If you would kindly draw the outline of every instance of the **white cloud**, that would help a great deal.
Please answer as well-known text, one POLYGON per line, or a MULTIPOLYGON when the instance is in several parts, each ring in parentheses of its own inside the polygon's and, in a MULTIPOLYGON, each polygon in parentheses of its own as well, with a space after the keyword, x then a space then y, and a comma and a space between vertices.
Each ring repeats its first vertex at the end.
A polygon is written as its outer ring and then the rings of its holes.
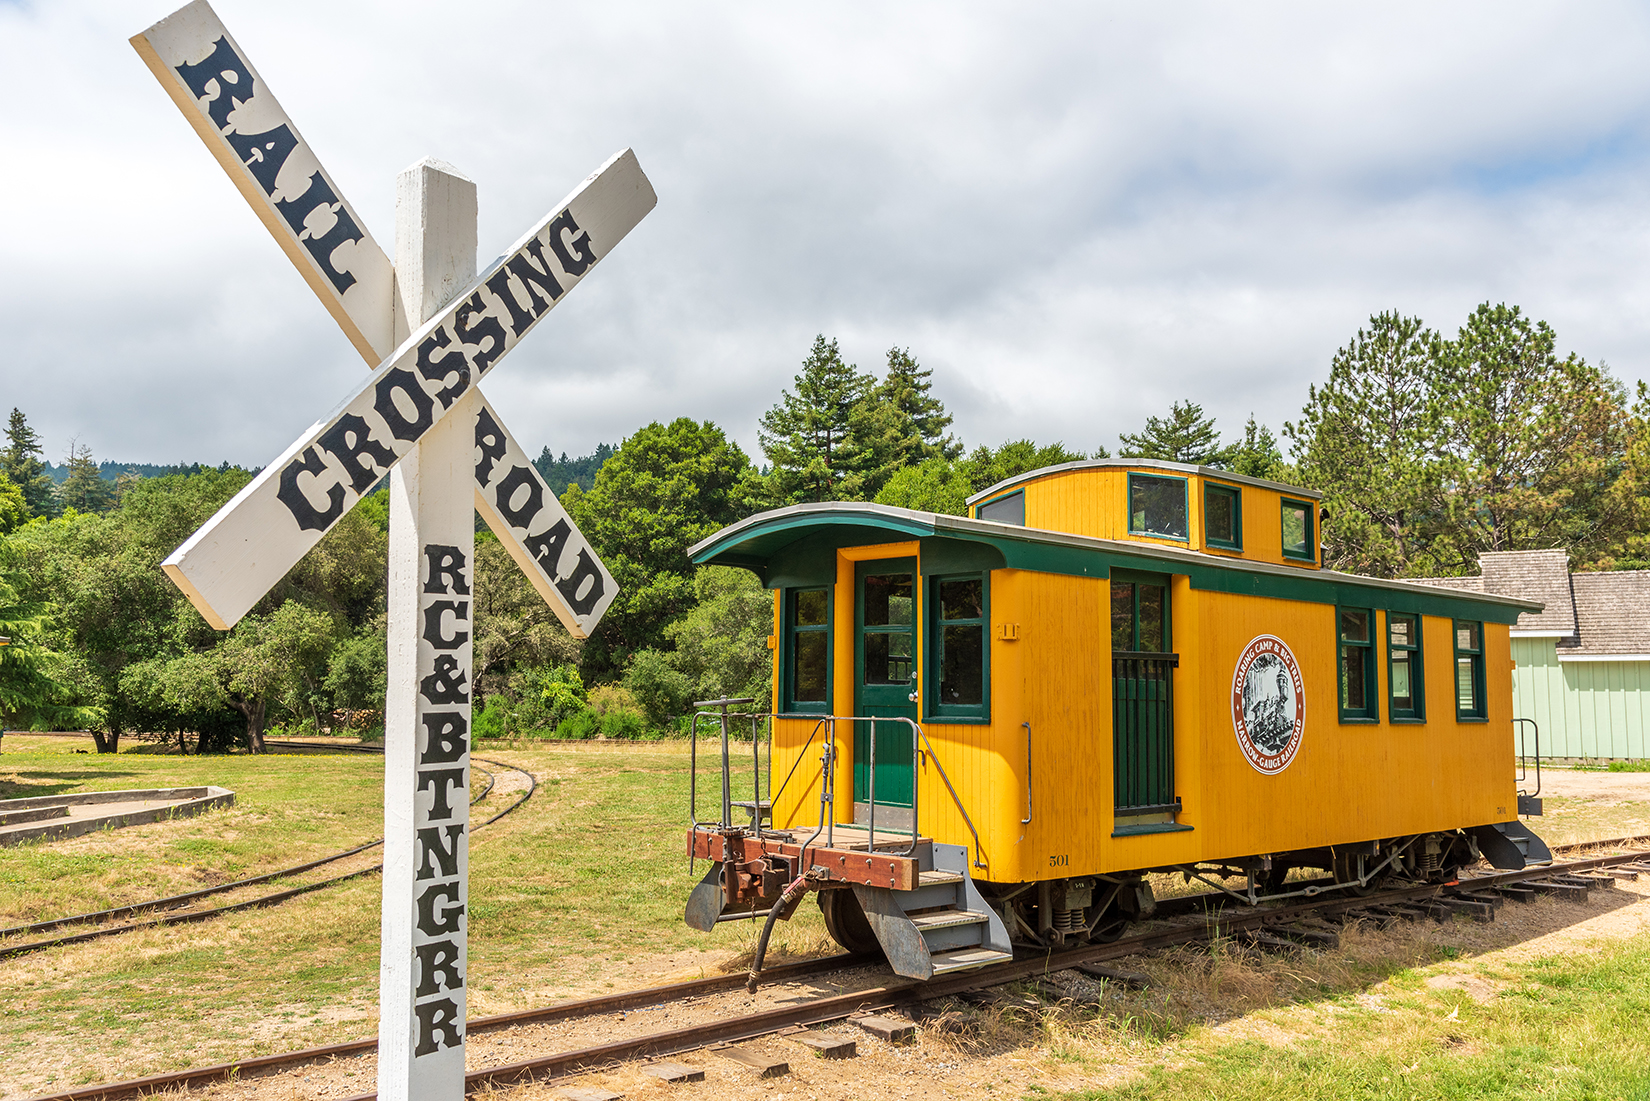
MULTIPOLYGON (((1026 436, 1090 449, 1190 396, 1235 431, 1251 410, 1274 426, 1295 414, 1332 354, 1372 312, 1393 307, 1451 331, 1479 300, 1510 301, 1554 324, 1563 347, 1610 363, 1628 380, 1646 376, 1647 196, 1650 14, 1637 5, 958 6, 492 5, 219 2, 216 8, 382 243, 390 245, 394 174, 426 153, 450 160, 480 184, 483 263, 617 147, 633 145, 660 194, 660 206, 486 385, 522 443, 578 453, 657 417, 714 418, 755 455, 756 418, 790 381, 816 331, 839 336, 847 356, 870 368, 896 343, 928 364, 970 444, 1026 436)), ((56 451, 74 434, 108 459, 266 462, 338 397, 363 367, 124 40, 167 11, 111 1, 0 8, 0 136, 10 169, 0 180, 0 322, 8 336, 0 404, 21 406, 56 451)))

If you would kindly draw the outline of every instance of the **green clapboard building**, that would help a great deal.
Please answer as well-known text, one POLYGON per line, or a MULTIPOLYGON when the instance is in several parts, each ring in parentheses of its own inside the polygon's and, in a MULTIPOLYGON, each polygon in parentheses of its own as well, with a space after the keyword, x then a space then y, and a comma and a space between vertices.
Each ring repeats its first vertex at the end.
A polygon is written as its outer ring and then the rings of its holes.
MULTIPOLYGON (((1422 583, 1543 601, 1542 612, 1521 614, 1511 632, 1515 718, 1533 720, 1539 728, 1541 756, 1557 758, 1643 759, 1650 756, 1650 571, 1571 572, 1566 550, 1483 553, 1478 577, 1419 579, 1422 583)), ((1527 725, 1523 730, 1524 751, 1534 751, 1527 725)))

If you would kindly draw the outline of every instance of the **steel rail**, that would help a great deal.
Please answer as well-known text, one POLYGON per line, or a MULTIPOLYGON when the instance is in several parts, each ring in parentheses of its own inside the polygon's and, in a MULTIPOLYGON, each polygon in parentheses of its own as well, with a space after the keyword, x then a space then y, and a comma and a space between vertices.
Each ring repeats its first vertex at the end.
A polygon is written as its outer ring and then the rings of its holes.
MULTIPOLYGON (((1206 914, 1201 922, 1189 913, 1184 924, 1106 943, 1061 951, 1049 950, 1027 957, 930 981, 896 979, 871 988, 673 1030, 473 1071, 466 1074, 466 1092, 473 1093, 486 1086, 550 1079, 634 1059, 679 1054, 717 1044, 748 1040, 793 1027, 821 1023, 1048 974, 1084 963, 1098 963, 1156 949, 1226 937, 1315 915, 1338 914, 1393 903, 1448 896, 1458 890, 1549 878, 1587 869, 1650 859, 1650 852, 1631 852, 1463 879, 1457 884, 1424 884, 1394 889, 1363 897, 1319 898, 1288 906, 1206 914)), ((39 1096, 29 1101, 102 1101, 209 1083, 376 1049, 376 1037, 39 1096)), ((466 1023, 466 1033, 588 1016, 743 988, 745 975, 736 974, 562 1003, 543 1008, 475 1019, 466 1023)), ((874 962, 871 956, 835 956, 770 969, 764 975, 779 980, 801 978, 874 962)), ((376 1094, 367 1092, 341 1101, 374 1101, 376 1094)), ((1588 842, 1586 848, 1610 843, 1588 842)))
MULTIPOLYGON (((0 948, 0 961, 44 950, 158 926, 190 924, 230 913, 276 905, 296 897, 381 871, 382 862, 369 867, 248 900, 181 914, 173 913, 151 919, 0 948)), ((382 838, 363 845, 300 865, 188 893, 101 911, 0 930, 0 937, 42 932, 73 925, 113 920, 156 909, 174 910, 193 900, 226 893, 311 870, 360 853, 384 843, 382 838)), ((473 828, 478 829, 491 824, 520 807, 536 792, 537 777, 526 769, 485 758, 471 758, 528 776, 528 787, 521 797, 473 828)), ((472 806, 489 796, 497 781, 491 771, 481 768, 488 778, 485 788, 469 801, 472 806)))

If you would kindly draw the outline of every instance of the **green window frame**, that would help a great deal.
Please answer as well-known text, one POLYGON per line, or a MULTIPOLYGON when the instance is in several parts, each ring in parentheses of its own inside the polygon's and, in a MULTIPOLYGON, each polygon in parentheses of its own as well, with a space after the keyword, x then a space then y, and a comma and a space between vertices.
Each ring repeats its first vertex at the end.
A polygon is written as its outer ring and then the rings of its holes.
POLYGON ((1128 479, 1128 529, 1129 533, 1189 543, 1189 524, 1188 479, 1181 477, 1129 473, 1128 479))
POLYGON ((1377 683, 1374 655, 1376 617, 1373 608, 1349 608, 1336 606, 1338 704, 1339 720, 1343 723, 1364 723, 1379 721, 1376 707, 1377 683))
POLYGON ((1419 614, 1390 612, 1386 613, 1387 629, 1388 692, 1389 718, 1394 723, 1425 723, 1425 688, 1423 642, 1423 619, 1419 614))
POLYGON ((928 660, 924 662, 926 718, 942 721, 989 722, 990 675, 989 600, 989 573, 931 576, 927 580, 926 652, 928 660))
POLYGON ((1317 551, 1315 537, 1315 506, 1309 502, 1282 498, 1280 510, 1280 519, 1283 557, 1292 559, 1317 562, 1317 551))
POLYGON ((1487 721, 1483 633, 1482 621, 1453 620, 1454 648, 1454 679, 1458 721, 1487 721))
POLYGON ((832 653, 832 589, 828 587, 782 589, 781 616, 780 709, 782 713, 826 714, 830 712, 832 653))
POLYGON ((1173 653, 1169 604, 1170 577, 1165 575, 1113 569, 1110 575, 1112 643, 1112 652, 1159 653, 1173 653))
POLYGON ((1204 491, 1204 541, 1207 546, 1231 550, 1242 550, 1242 524, 1241 491, 1235 487, 1205 482, 1204 491), (1230 518, 1229 530, 1230 538, 1219 537, 1214 534, 1210 519, 1223 510, 1227 511, 1230 518))
POLYGON ((1022 489, 981 503, 975 507, 975 518, 1025 527, 1025 495, 1022 489))

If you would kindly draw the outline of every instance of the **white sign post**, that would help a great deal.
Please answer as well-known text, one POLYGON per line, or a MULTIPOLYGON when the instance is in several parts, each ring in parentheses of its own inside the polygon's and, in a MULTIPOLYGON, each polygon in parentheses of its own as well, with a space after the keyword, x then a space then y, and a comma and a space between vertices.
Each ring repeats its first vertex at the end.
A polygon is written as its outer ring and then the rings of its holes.
POLYGON ((570 632, 586 638, 617 593, 613 579, 475 385, 657 202, 651 186, 628 149, 614 156, 477 278, 475 185, 448 166, 427 159, 402 173, 397 188, 397 257, 393 267, 205 0, 196 1, 132 39, 134 46, 374 371, 166 560, 162 567, 213 627, 230 629, 383 474, 390 473, 389 682, 385 715, 385 816, 378 1095, 386 1101, 463 1097, 464 1075, 473 547, 473 508, 478 510, 570 632))

